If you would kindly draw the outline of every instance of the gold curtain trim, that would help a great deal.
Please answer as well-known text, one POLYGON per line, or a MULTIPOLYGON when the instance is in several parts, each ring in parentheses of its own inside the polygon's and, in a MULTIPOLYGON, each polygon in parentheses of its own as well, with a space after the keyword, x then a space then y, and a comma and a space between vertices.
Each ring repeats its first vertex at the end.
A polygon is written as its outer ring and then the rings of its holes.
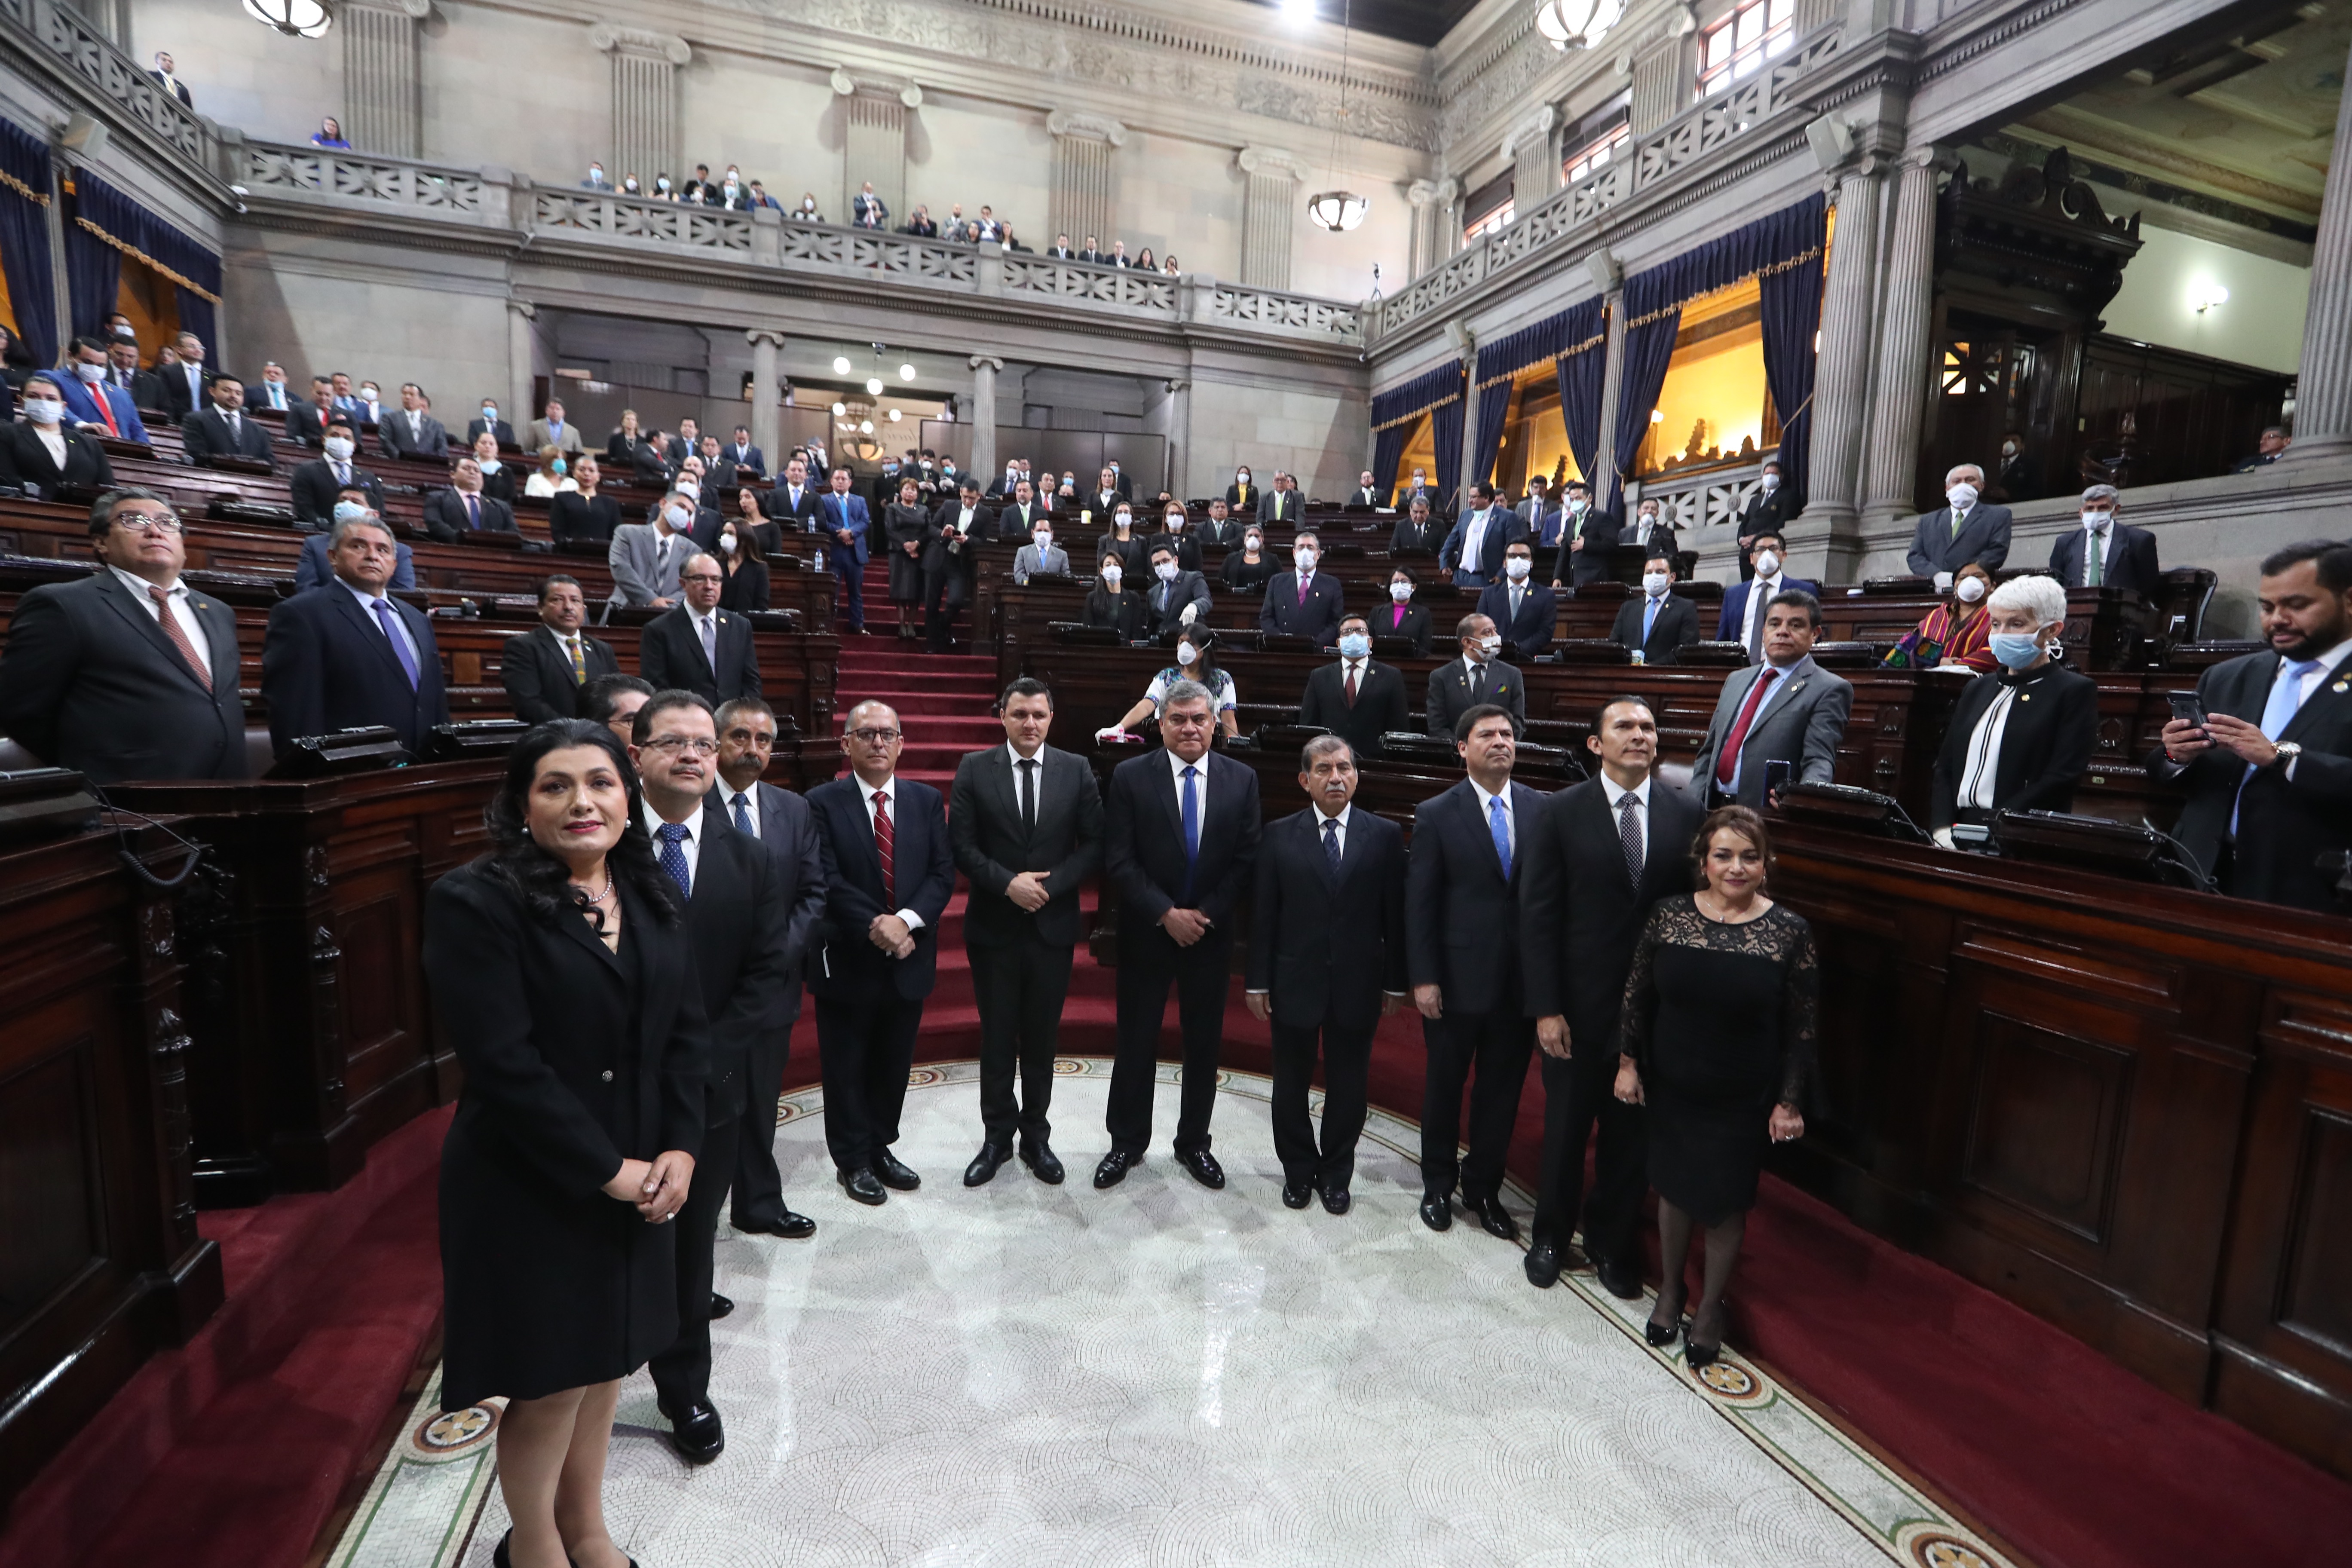
POLYGON ((222 302, 221 296, 205 289, 191 279, 102 229, 87 218, 77 215, 76 223, 100 240, 216 307, 222 302))
POLYGON ((1479 384, 1481 390, 1507 382, 1515 381, 1519 374, 1590 351, 1606 344, 1606 335, 1604 331, 1550 355, 1543 356, 1515 371, 1483 379, 1479 384))
POLYGON ((1439 408, 1462 400, 1462 394, 1456 392, 1440 398, 1435 403, 1394 419, 1373 425, 1372 429, 1376 432, 1407 425, 1439 408))
POLYGON ((47 193, 37 191, 12 174, 0 170, 0 184, 8 188, 45 207, 50 205, 51 197, 47 193))
POLYGON ((1629 331, 1653 322, 1680 310, 1693 300, 1723 288, 1734 287, 1753 278, 1776 274, 1801 267, 1823 255, 1822 247, 1817 245, 1780 261, 1765 265, 1751 272, 1743 274, 1717 288, 1704 289, 1629 321, 1626 325, 1629 331))

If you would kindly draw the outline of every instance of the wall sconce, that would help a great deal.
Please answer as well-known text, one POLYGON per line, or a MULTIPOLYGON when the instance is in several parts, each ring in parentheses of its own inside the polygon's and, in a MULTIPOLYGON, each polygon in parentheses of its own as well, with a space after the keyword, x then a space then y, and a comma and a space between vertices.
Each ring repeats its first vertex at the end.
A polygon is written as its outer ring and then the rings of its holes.
POLYGON ((2202 315, 2227 302, 2231 297, 2227 289, 2217 283, 2203 281, 2191 286, 2189 300, 2193 312, 2202 315))

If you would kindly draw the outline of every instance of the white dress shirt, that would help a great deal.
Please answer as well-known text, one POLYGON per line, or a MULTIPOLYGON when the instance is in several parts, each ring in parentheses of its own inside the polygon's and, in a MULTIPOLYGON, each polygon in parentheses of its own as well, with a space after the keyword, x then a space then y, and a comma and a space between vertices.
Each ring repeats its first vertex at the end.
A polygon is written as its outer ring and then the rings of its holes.
MULTIPOLYGON (((213 668, 212 648, 204 627, 190 600, 190 591, 184 583, 175 582, 167 593, 173 616, 202 660, 207 673, 213 668)), ((151 583, 110 563, 110 568, 144 611, 160 621, 160 607, 151 595, 151 583)))
POLYGON ((1650 807, 1651 777, 1646 774, 1639 785, 1630 791, 1621 786, 1603 771, 1600 774, 1613 829, 1622 813, 1623 800, 1630 795, 1636 801, 1635 817, 1640 826, 1643 852, 1643 866, 1648 866, 1651 851, 1652 816, 1650 807))
POLYGON ((698 610, 689 605, 686 606, 696 642, 704 651, 716 674, 716 644, 719 612, 716 607, 707 612, 698 610))
MULTIPOLYGON (((376 615, 373 606, 380 599, 388 600, 389 596, 372 594, 338 576, 334 580, 346 589, 359 603, 364 618, 369 626, 382 631, 384 624, 376 615)), ((396 605, 389 620, 401 640, 408 648, 413 662, 421 674, 423 664, 416 643, 396 605)))
POLYGON ((43 426, 36 424, 31 426, 55 466, 62 475, 66 461, 66 444, 64 440, 62 424, 43 426))
POLYGON ((1777 574, 1770 578, 1757 577, 1749 584, 1749 592, 1744 609, 1739 640, 1743 647, 1753 645, 1756 628, 1765 605, 1781 591, 1784 574, 1777 574))
POLYGON ((2019 685, 2005 680, 1971 732, 1966 750, 1966 762, 1955 805, 1959 808, 1992 809, 1995 805, 1996 780, 2006 725, 2016 702, 2019 685))
MULTIPOLYGON (((1366 676, 1369 658, 1343 658, 1341 689, 1344 700, 1349 679, 1353 679, 1360 698, 1366 676)), ((1345 827, 1343 822, 1342 832, 1344 837, 1345 827)))
POLYGON ((1470 784, 1477 799, 1477 812, 1481 826, 1489 832, 1494 802, 1501 800, 1515 868, 1518 858, 1518 846, 1515 813, 1507 783, 1504 792, 1498 795, 1488 792, 1474 779, 1469 779, 1470 784))
POLYGON ((740 791, 726 784, 722 778, 716 793, 730 824, 755 838, 763 837, 761 806, 756 780, 751 787, 740 791), (742 821, 738 821, 736 801, 741 799, 742 821))
POLYGON ((1169 763, 1181 833, 1183 794, 1183 773, 1188 766, 1197 769, 1193 782, 1196 795, 1196 823, 1202 840, 1205 842, 1209 801, 1208 779, 1211 753, 1204 752, 1197 763, 1188 763, 1171 749, 1163 753, 1169 763))
MULTIPOLYGON (((694 813, 682 826, 688 830, 678 845, 688 869, 688 893, 689 898, 698 876, 700 808, 698 804, 694 813)), ((667 822, 655 809, 649 800, 641 803, 645 827, 652 841, 657 863, 662 852, 661 830, 667 822)))
POLYGON ((1480 510, 1469 513, 1464 524, 1464 539, 1460 556, 1456 563, 1456 570, 1474 572, 1482 571, 1483 553, 1482 550, 1483 537, 1490 515, 1487 510, 1480 510))
MULTIPOLYGON (((870 785, 853 773, 850 776, 856 780, 861 802, 868 818, 869 832, 873 827, 877 817, 875 797, 877 792, 887 799, 890 807, 894 841, 894 863, 898 831, 900 822, 895 774, 878 787, 870 785)), ((907 925, 910 932, 921 928, 925 922, 918 913, 909 908, 900 908, 893 912, 907 925)))

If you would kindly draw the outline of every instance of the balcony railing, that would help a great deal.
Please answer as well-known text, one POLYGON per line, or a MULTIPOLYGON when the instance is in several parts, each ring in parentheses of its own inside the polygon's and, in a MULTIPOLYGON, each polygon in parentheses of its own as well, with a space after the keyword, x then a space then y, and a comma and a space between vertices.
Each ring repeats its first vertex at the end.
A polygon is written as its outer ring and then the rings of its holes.
POLYGON ((64 72, 80 80, 121 112, 198 166, 209 169, 213 163, 208 124, 163 89, 79 10, 58 0, 0 0, 0 22, 12 24, 25 34, 64 72))

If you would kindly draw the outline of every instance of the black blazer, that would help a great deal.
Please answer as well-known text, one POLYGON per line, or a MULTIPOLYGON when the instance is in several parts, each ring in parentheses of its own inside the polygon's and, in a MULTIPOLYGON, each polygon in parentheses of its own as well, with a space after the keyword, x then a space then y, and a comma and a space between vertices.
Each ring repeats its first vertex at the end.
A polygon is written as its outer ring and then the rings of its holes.
POLYGON ((1549 649, 1557 627, 1558 599, 1550 589, 1537 583, 1531 575, 1524 589, 1519 616, 1515 620, 1509 616, 1509 584, 1506 582, 1489 584, 1482 592, 1475 611, 1495 620, 1499 633, 1524 658, 1533 659, 1549 649))
POLYGON ((1562 515, 1561 531, 1552 567, 1551 580, 1577 587, 1606 578, 1610 574, 1612 553, 1622 533, 1622 521, 1613 513, 1596 507, 1587 511, 1582 530, 1583 551, 1574 551, 1570 531, 1572 521, 1562 515))
MULTIPOLYGON (((434 540, 452 543, 473 530, 463 496, 454 489, 435 491, 425 499, 422 510, 423 521, 434 540)), ((512 510, 507 504, 486 495, 479 497, 480 531, 513 533, 517 529, 512 510)))
POLYGON ((1241 549, 1246 526, 1244 522, 1229 516, 1221 522, 1213 518, 1205 518, 1188 530, 1202 547, 1216 546, 1236 552, 1241 549))
MULTIPOLYGON (((298 520, 320 529, 331 527, 338 492, 346 486, 339 485, 331 464, 322 458, 298 464, 289 476, 289 486, 293 510, 298 520)), ((375 476, 353 464, 350 466, 352 485, 365 491, 372 510, 382 515, 384 502, 382 486, 375 476)))
POLYGON ((1123 763, 1114 771, 1106 805, 1104 856, 1107 879, 1118 889, 1120 906, 1118 931, 1121 953, 1150 952, 1150 942, 1171 946, 1157 922, 1170 910, 1180 906, 1195 909, 1213 921, 1212 939, 1229 933, 1236 908, 1250 889, 1262 829, 1256 772, 1213 750, 1202 758, 1208 771, 1197 862, 1187 896, 1187 868, 1180 806, 1167 752, 1158 748, 1123 763))
POLYGON ((1237 590, 1263 589, 1281 570, 1279 563, 1271 554, 1262 552, 1260 559, 1255 563, 1247 561, 1243 549, 1237 546, 1227 551, 1220 569, 1220 575, 1227 585, 1237 590))
POLYGON ((1749 496, 1739 519, 1736 536, 1743 553, 1754 538, 1767 531, 1777 531, 1801 511, 1790 487, 1783 484, 1767 497, 1760 486, 1749 496))
POLYGON ((1285 1026, 1371 1031, 1379 1022, 1381 994, 1408 993, 1404 911, 1407 859, 1402 834, 1395 825, 1360 806, 1349 810, 1336 878, 1321 843, 1321 813, 1311 807, 1267 825, 1255 870, 1251 938, 1246 968, 1247 989, 1269 992, 1273 1022, 1285 1026))
POLYGON ((1130 569, 1121 583, 1139 582, 1137 592, 1141 601, 1144 636, 1172 644, 1181 629, 1182 613, 1188 605, 1195 607, 1195 624, 1205 625, 1210 621, 1213 601, 1204 577, 1180 570, 1174 581, 1163 585, 1148 568, 1139 574, 1130 569), (1164 609, 1160 608, 1163 586, 1166 590, 1164 609))
POLYGON ((899 998, 915 1002, 929 995, 935 980, 939 925, 954 890, 955 872, 941 795, 931 786, 900 776, 895 781, 894 839, 895 900, 887 902, 862 783, 853 772, 810 789, 805 801, 816 824, 827 896, 824 921, 808 984, 816 995, 855 998, 890 987, 899 998), (915 951, 904 961, 891 959, 872 945, 866 933, 875 917, 910 909, 924 922, 914 932, 915 951))
MULTIPOLYGON (((1462 659, 1456 656, 1436 668, 1428 677, 1425 701, 1425 720, 1429 733, 1452 740, 1457 721, 1472 707, 1467 674, 1462 659)), ((1489 661, 1481 703, 1496 703, 1507 709, 1523 729, 1527 717, 1524 681, 1517 669, 1496 659, 1489 661)))
POLYGON ((1269 493, 1266 488, 1252 484, 1244 500, 1239 485, 1229 485, 1223 493, 1223 499, 1228 508, 1229 516, 1245 519, 1255 519, 1259 515, 1260 500, 1269 493))
POLYGON ((583 658, 587 681, 575 680, 571 663, 555 634, 544 626, 509 637, 501 653, 500 678, 518 718, 531 725, 555 719, 586 718, 586 685, 604 676, 619 673, 616 655, 610 645, 582 632, 583 658))
POLYGON ((993 537, 1028 542, 1036 524, 1042 521, 1050 522, 1053 516, 1052 507, 1041 501, 1033 500, 1025 511, 1016 503, 1008 500, 996 513, 993 521, 993 537))
POLYGON ((1376 638, 1384 637, 1412 638, 1416 657, 1426 658, 1430 655, 1433 634, 1433 621, 1427 607, 1407 602, 1401 621, 1394 612, 1399 607, 1391 601, 1387 606, 1370 611, 1366 618, 1371 634, 1376 638))
POLYGON ((42 500, 53 499, 59 485, 77 484, 106 489, 114 484, 110 463, 99 440, 68 426, 61 426, 66 458, 62 469, 54 462, 30 424, 0 425, 0 480, 35 488, 42 500))
POLYGON ((514 448, 517 445, 512 425, 507 420, 499 417, 492 426, 488 425, 478 415, 469 420, 466 429, 466 445, 469 449, 474 441, 487 430, 493 435, 499 446, 503 448, 514 448))
POLYGON ((771 578, 768 565, 762 561, 745 559, 736 563, 732 571, 728 571, 723 554, 720 558, 724 574, 719 603, 721 608, 737 612, 765 611, 771 609, 771 578))
POLYGON ((1292 571, 1279 573, 1267 583, 1260 608, 1259 626, 1262 632, 1305 636, 1319 648, 1335 645, 1343 614, 1344 591, 1338 580, 1318 570, 1308 579, 1305 602, 1300 602, 1297 573, 1292 571))
POLYGON ((1115 628, 1122 641, 1132 642, 1143 639, 1146 608, 1140 595, 1123 586, 1119 593, 1113 595, 1098 576, 1083 604, 1080 622, 1085 626, 1115 628))
POLYGON ((805 485, 801 489, 798 506, 793 504, 788 484, 780 477, 772 489, 760 497, 761 510, 770 519, 789 524, 790 531, 814 531, 820 511, 819 496, 825 491, 816 485, 805 485))
POLYGON ((968 948, 1013 946, 1031 932, 1047 945, 1069 949, 1083 937, 1080 890, 1101 864, 1105 816, 1091 767, 1080 756, 1047 746, 1040 748, 1035 830, 1025 829, 1020 816, 1017 776, 1006 744, 998 744, 961 758, 953 783, 948 818, 954 861, 971 885, 963 929, 968 948), (1033 914, 1019 908, 1004 893, 1013 876, 1022 871, 1047 872, 1048 903, 1033 914))
POLYGON ((214 406, 185 415, 180 421, 184 448, 192 458, 217 456, 235 456, 274 463, 269 430, 244 411, 240 411, 236 434, 232 437, 226 418, 214 406))
MULTIPOLYGON (((2128 589, 2152 598, 2162 582, 2156 540, 2151 531, 2118 522, 2109 524, 2113 531, 2103 572, 2103 585, 2128 589)), ((2049 563, 2049 572, 2069 589, 2084 585, 2084 565, 2087 534, 2078 526, 2053 541, 2049 563)))
POLYGON ((355 443, 360 434, 358 416, 332 409, 322 416, 314 402, 303 401, 290 404, 285 415, 284 426, 287 438, 314 449, 321 449, 326 425, 341 417, 353 426, 355 443))
POLYGON ((1445 541, 1448 526, 1433 512, 1424 522, 1417 526, 1409 514, 1400 520, 1392 531, 1390 545, 1391 552, 1422 552, 1434 555, 1445 541))
POLYGON ((1179 535, 1163 530, 1147 536, 1140 554, 1148 568, 1153 552, 1165 547, 1171 552, 1181 573, 1202 573, 1203 569, 1201 544, 1190 530, 1179 535))
POLYGON ((1407 959, 1412 985, 1437 984, 1446 1016, 1500 1014, 1516 1017, 1523 1013, 1518 931, 1518 894, 1534 824, 1547 796, 1514 781, 1509 789, 1517 845, 1510 875, 1506 878, 1474 786, 1466 777, 1415 809, 1406 899, 1407 959))
POLYGON ((191 588, 188 600, 205 633, 213 685, 208 692, 158 622, 109 568, 84 580, 34 587, 16 604, 0 655, 0 728, 48 764, 79 770, 100 785, 142 779, 246 778, 245 713, 238 696, 239 655, 234 615, 227 606, 191 588))
POLYGON ((556 543, 586 542, 608 544, 624 517, 617 499, 601 494, 591 498, 573 491, 561 491, 549 500, 550 535, 556 543))
POLYGON ((1679 649, 1699 640, 1698 613, 1691 600, 1670 591, 1645 641, 1642 631, 1646 607, 1646 595, 1637 595, 1621 605, 1609 637, 1622 647, 1640 650, 1646 665, 1670 665, 1678 661, 1679 649))
MULTIPOLYGON (((2243 761, 2221 747, 2201 753, 2185 767, 2172 763, 2158 746, 2147 761, 2153 777, 2179 780, 2189 795, 2176 834, 2208 873, 2214 871, 2235 804, 2240 821, 2228 889, 2236 896, 2315 910, 2334 910, 2333 879, 2315 868, 2316 857, 2333 849, 2352 849, 2352 659, 2318 682, 2277 739, 2304 747, 2291 780, 2281 767, 2265 768, 2246 778, 2243 761)), ((2209 712, 2228 713, 2259 725, 2280 663, 2279 655, 2263 650, 2208 668, 2196 688, 2209 712)))
MULTIPOLYGON (((814 821, 804 798, 791 791, 760 780, 751 789, 758 801, 757 826, 760 842, 771 864, 772 898, 785 908, 786 978, 777 1005, 775 1032, 785 1036, 801 1013, 804 961, 819 931, 826 900, 826 881, 814 821)), ((714 808, 728 811, 730 826, 732 789, 721 780, 707 797, 714 808)))
POLYGON ((1525 1009, 1531 1017, 1565 1016, 1574 1053, 1615 1054, 1626 981, 1649 909, 1659 900, 1693 889, 1689 849, 1705 816, 1699 806, 1653 772, 1646 811, 1648 836, 1639 889, 1629 880, 1616 819, 1601 778, 1591 778, 1545 800, 1531 822, 1521 821, 1520 952, 1525 1009))
POLYGON ((450 721, 441 661, 430 623, 422 612, 396 597, 390 602, 416 646, 419 679, 413 689, 384 632, 340 580, 278 603, 271 610, 265 636, 262 682, 274 748, 282 756, 296 739, 358 726, 389 725, 412 754, 420 752, 425 732, 450 721))
POLYGON ((698 847, 686 914, 710 1038, 707 1079, 707 1120, 713 1125, 740 1117, 748 1103, 750 1051, 778 1026, 788 973, 788 906, 773 884, 774 868, 758 840, 734 830, 720 807, 706 795, 701 814, 694 825, 698 847))
POLYGON ((740 697, 763 695, 751 626, 740 614, 716 608, 716 668, 705 655, 688 607, 681 603, 645 624, 640 635, 639 674, 658 690, 675 688, 695 691, 715 705, 740 697))
POLYGON ((209 388, 214 378, 208 367, 198 367, 198 388, 192 392, 186 368, 184 364, 171 369, 154 372, 162 407, 176 417, 183 418, 207 405, 201 395, 202 389, 209 388))
POLYGON ((2089 765, 2095 740, 2097 686, 2092 679, 2053 663, 2018 677, 2005 671, 1981 674, 1962 688, 1934 766, 1929 830, 1948 826, 1956 820, 1958 794, 1968 769, 1969 749, 1978 723, 2005 684, 2018 690, 2005 723, 1994 782, 1994 809, 2069 811, 2078 782, 2089 765))
POLYGON ((1367 658, 1353 708, 1346 702, 1344 660, 1323 665, 1309 673, 1297 715, 1299 724, 1326 729, 1347 742, 1360 762, 1381 756, 1382 734, 1412 729, 1411 710, 1403 675, 1394 668, 1367 658))

